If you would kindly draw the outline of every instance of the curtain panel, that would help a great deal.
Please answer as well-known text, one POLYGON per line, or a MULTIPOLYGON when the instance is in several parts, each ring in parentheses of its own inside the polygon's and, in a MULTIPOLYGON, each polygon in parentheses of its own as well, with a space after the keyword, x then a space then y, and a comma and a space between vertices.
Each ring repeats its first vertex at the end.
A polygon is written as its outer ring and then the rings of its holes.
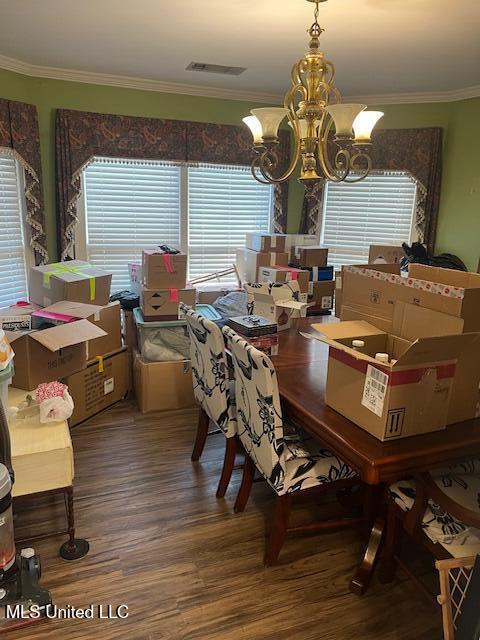
MULTIPOLYGON (((434 247, 440 196, 442 151, 442 128, 422 128, 420 129, 390 129, 380 130, 375 133, 372 151, 373 171, 407 171, 417 183, 416 207, 414 224, 417 240, 427 245, 432 252, 434 247)), ((320 217, 324 189, 318 185, 311 193, 306 193, 303 204, 300 228, 300 233, 318 233, 320 217)), ((330 153, 335 147, 333 141, 330 153)))
MULTIPOLYGON (((74 257, 74 231, 77 220, 76 208, 81 189, 81 173, 95 156, 161 160, 184 162, 200 162, 249 166, 253 158, 251 135, 247 127, 128 116, 122 116, 65 110, 56 110, 56 167, 58 239, 62 260, 74 257)), ((275 189, 274 216, 274 229, 279 232, 286 229, 288 186, 283 185, 275 189)), ((281 132, 279 149, 282 165, 287 165, 289 158, 289 132, 281 132)))
POLYGON ((37 110, 34 105, 19 102, 0 99, 0 147, 4 147, 20 164, 23 168, 25 177, 26 221, 30 231, 30 243, 34 252, 36 265, 48 262, 47 244, 46 242, 42 178, 40 144, 37 110))

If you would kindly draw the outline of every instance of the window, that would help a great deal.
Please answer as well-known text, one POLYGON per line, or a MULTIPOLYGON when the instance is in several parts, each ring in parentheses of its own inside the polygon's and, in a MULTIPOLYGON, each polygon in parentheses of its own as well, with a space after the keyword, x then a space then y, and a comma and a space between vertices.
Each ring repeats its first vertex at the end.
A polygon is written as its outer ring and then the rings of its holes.
POLYGON ((270 225, 270 217, 272 189, 259 183, 252 177, 250 168, 241 167, 206 165, 188 167, 188 239, 189 273, 191 278, 231 266, 235 261, 236 249, 245 245, 245 233, 250 232, 268 232, 270 225))
POLYGON ((329 262, 339 268, 344 264, 362 264, 367 260, 370 244, 399 245, 410 240, 416 193, 416 184, 407 173, 386 173, 384 174, 372 174, 356 184, 334 183, 328 182, 325 189, 321 235, 321 242, 329 247, 329 262))
POLYGON ((24 215, 23 172, 18 162, 12 157, 5 154, 0 148, 0 226, 1 230, 0 239, 0 307, 5 307, 18 301, 28 299, 27 282, 27 269, 30 265, 31 251, 25 251, 25 238, 27 234, 24 228, 24 215))
POLYGON ((270 227, 270 214, 272 203, 272 188, 256 182, 247 167, 212 165, 181 165, 173 163, 119 159, 98 158, 85 169, 83 177, 83 194, 84 214, 79 216, 80 220, 76 235, 76 256, 113 272, 112 289, 117 290, 129 288, 128 263, 140 261, 142 249, 167 244, 179 247, 189 255, 189 279, 230 267, 234 262, 236 249, 245 245, 245 234, 250 231, 268 231, 270 227))

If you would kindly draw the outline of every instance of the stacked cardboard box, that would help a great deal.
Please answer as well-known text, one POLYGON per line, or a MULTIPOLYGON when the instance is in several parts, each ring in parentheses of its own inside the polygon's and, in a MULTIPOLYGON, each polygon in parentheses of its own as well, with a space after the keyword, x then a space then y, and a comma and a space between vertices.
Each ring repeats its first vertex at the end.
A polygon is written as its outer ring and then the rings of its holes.
POLYGON ((195 289, 187 286, 187 255, 181 253, 171 254, 159 249, 155 250, 143 250, 142 273, 143 279, 140 296, 142 312, 145 320, 160 321, 179 319, 180 315, 179 306, 181 302, 191 306, 195 306, 195 289))
MULTIPOLYGON (((143 251, 141 274, 142 278, 140 299, 144 324, 155 323, 156 331, 161 331, 164 322, 167 331, 171 328, 172 322, 177 324, 182 318, 180 302, 195 308, 196 296, 196 289, 187 286, 187 255, 180 253, 168 253, 159 249, 143 251)), ((133 354, 133 381, 136 399, 142 413, 161 410, 170 410, 193 406, 195 401, 193 391, 191 368, 189 359, 177 360, 157 361, 149 360, 136 350, 133 354)))
MULTIPOLYGON (((410 265, 408 277, 402 276, 398 265, 372 265, 365 267, 344 267, 342 271, 342 290, 341 322, 333 332, 351 324, 367 323, 385 342, 369 349, 365 355, 371 358, 375 350, 387 352, 393 360, 387 367, 367 361, 357 371, 363 371, 362 383, 347 376, 353 375, 345 359, 360 358, 349 352, 338 357, 332 354, 340 349, 334 349, 330 357, 326 400, 336 409, 381 439, 401 437, 442 428, 446 425, 470 419, 478 415, 480 372, 480 275, 414 264, 410 265), (367 386, 368 366, 379 370, 385 381, 372 392, 373 385, 367 386), (399 396, 400 386, 405 391, 399 396), (349 392, 355 388, 357 395, 349 392), (336 392, 341 386, 342 394, 336 392)), ((327 327, 328 338, 342 342, 363 336, 356 327, 348 336, 344 333, 332 335, 327 327)))
POLYGON ((42 382, 64 380, 69 386, 76 407, 70 421, 70 426, 77 424, 125 396, 128 388, 128 366, 123 366, 124 354, 122 344, 120 324, 120 307, 118 303, 109 304, 111 275, 81 260, 31 268, 30 278, 31 305, 18 304, 0 312, 1 324, 11 330, 7 333, 15 352, 15 374, 12 382, 13 386, 29 391, 33 390, 42 382), (96 372, 93 380, 91 372, 96 372))
POLYGON ((246 233, 246 247, 241 249, 237 250, 236 266, 242 282, 259 282, 259 268, 277 266, 284 267, 288 267, 288 254, 285 250, 286 236, 281 234, 251 233, 246 233))
POLYGON ((309 280, 308 283, 308 300, 310 304, 308 312, 310 315, 330 313, 333 306, 335 287, 333 266, 327 265, 328 253, 328 248, 318 245, 309 245, 305 246, 294 244, 290 250, 290 265, 307 271, 309 280))

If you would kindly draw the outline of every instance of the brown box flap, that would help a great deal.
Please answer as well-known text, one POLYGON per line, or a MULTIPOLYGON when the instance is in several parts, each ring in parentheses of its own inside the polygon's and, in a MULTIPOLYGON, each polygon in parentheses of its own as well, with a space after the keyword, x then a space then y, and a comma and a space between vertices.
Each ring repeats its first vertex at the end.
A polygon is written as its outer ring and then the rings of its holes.
POLYGON ((76 322, 73 322, 34 332, 30 334, 30 337, 51 351, 54 352, 66 347, 78 344, 100 337, 107 335, 106 332, 101 329, 87 320, 83 319, 76 322))
POLYGON ((409 267, 409 277, 453 286, 461 288, 480 288, 480 274, 424 265, 412 263, 409 267))
POLYGON ((393 368, 394 369, 408 365, 417 365, 425 363, 442 362, 457 360, 462 353, 468 348, 471 348, 480 337, 480 333, 469 333, 465 334, 430 337, 421 338, 415 341, 397 361, 393 368))
POLYGON ((403 302, 395 302, 392 324, 392 333, 397 336, 411 340, 415 340, 419 338, 452 335, 463 333, 464 320, 459 317, 450 315, 437 311, 403 302))
POLYGON ((71 301, 61 301, 44 308, 43 311, 54 313, 67 315, 81 319, 86 319, 91 316, 99 313, 104 307, 100 305, 95 305, 71 301))
POLYGON ((361 336, 383 335, 386 333, 368 322, 361 320, 351 320, 334 323, 325 323, 313 324, 312 327, 320 333, 333 340, 338 340, 351 338, 354 339, 363 337, 361 336))

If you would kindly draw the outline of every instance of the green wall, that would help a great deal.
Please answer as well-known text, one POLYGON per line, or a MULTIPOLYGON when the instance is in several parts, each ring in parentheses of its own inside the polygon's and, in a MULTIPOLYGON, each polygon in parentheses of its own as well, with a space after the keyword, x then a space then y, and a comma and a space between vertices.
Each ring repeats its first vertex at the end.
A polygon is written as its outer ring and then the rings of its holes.
MULTIPOLYGON (((152 92, 29 77, 0 69, 0 97, 34 103, 38 110, 40 131, 48 241, 51 258, 56 255, 54 203, 54 126, 55 108, 67 108, 116 114, 191 120, 231 124, 238 124, 243 116, 254 106, 262 106, 247 102, 152 92)), ((480 141, 479 99, 455 103, 378 106, 385 114, 381 127, 396 128, 439 126, 444 129, 445 139, 444 173, 437 245, 439 250, 455 252, 463 258, 472 269, 477 267, 479 255, 479 221, 480 189, 473 154, 480 141), (475 134, 477 145, 473 144, 475 134)), ((304 189, 293 179, 290 186, 288 218, 288 232, 295 232, 298 228, 304 189)))

